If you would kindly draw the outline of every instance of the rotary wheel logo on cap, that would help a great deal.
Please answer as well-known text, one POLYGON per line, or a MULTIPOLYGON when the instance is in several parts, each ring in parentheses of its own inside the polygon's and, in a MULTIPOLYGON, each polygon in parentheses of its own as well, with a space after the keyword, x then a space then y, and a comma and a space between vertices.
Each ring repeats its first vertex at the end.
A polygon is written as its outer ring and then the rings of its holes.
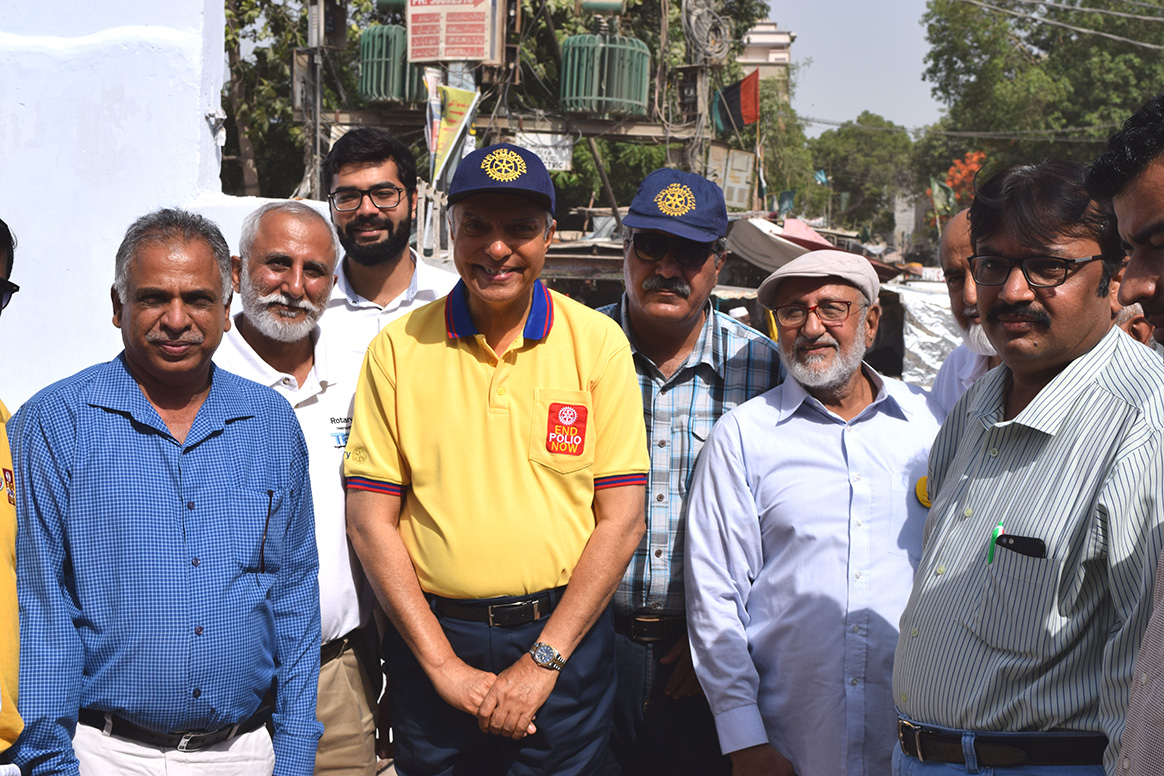
POLYGON ((503 182, 512 182, 526 172, 527 168, 525 161, 520 155, 509 149, 500 149, 490 153, 483 159, 481 167, 489 178, 503 182))
POLYGON ((697 204, 693 193, 689 187, 678 183, 672 183, 665 188, 655 197, 654 201, 662 213, 672 216, 682 216, 694 209, 697 204))

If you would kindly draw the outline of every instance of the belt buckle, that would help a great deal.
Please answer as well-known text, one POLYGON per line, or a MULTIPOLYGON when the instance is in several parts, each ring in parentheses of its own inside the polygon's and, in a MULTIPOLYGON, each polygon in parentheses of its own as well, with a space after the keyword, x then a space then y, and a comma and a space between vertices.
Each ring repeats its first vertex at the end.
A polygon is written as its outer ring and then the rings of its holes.
POLYGON ((908 734, 912 733, 915 756, 919 761, 924 762, 925 759, 922 753, 921 743, 922 727, 913 723, 903 719, 899 719, 898 731, 899 733, 899 740, 903 753, 909 754, 906 750, 905 746, 908 734))
POLYGON ((183 734, 177 746, 177 751, 183 752, 187 752, 190 742, 195 737, 196 733, 188 732, 183 734))
POLYGON ((495 622, 495 614, 500 615, 505 613, 510 610, 518 610, 532 603, 533 607, 533 613, 532 622, 540 619, 540 601, 536 598, 532 600, 517 601, 503 604, 490 605, 488 608, 488 623, 490 627, 504 626, 504 623, 495 622))
POLYGON ((633 641, 644 644, 655 643, 664 640, 663 627, 663 615, 653 611, 649 610, 645 612, 640 611, 631 615, 630 624, 630 636, 633 641), (640 633, 638 626, 644 626, 648 632, 640 633), (652 625, 658 628, 653 632, 649 632, 652 625))

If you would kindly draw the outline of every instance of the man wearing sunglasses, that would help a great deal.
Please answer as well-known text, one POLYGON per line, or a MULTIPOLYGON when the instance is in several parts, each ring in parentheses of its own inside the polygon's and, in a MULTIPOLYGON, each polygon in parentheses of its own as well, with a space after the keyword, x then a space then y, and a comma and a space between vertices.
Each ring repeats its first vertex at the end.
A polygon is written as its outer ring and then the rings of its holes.
POLYGON ((696 457, 716 420, 729 410, 781 382, 781 364, 773 341, 712 308, 710 298, 725 260, 727 216, 722 190, 714 183, 696 174, 661 168, 648 175, 639 188, 624 219, 624 279, 626 291, 619 303, 600 309, 620 323, 631 344, 647 425, 647 441, 652 463, 646 497, 647 531, 619 585, 614 601, 619 686, 612 748, 625 774, 727 773, 731 763, 720 754, 710 711, 693 672, 686 629, 683 569, 684 528, 682 511, 696 457))
MULTIPOLYGON (((24 726, 17 711, 17 690, 19 667, 19 628, 15 570, 16 502, 14 470, 5 426, 11 415, 0 400, 0 522, 0 760, 15 742, 24 726)), ((5 307, 19 287, 9 281, 14 259, 15 239, 6 223, 0 219, 0 312, 5 307)), ((0 776, 19 776, 19 769, 14 765, 0 764, 0 776)))
POLYGON ((1084 774, 1122 773, 1121 740, 1136 654, 1152 605, 1152 572, 1162 515, 1159 496, 1164 480, 1160 454, 1164 428, 1164 370, 1158 357, 1113 326, 1116 277, 1125 259, 1111 206, 1092 200, 1084 185, 1086 168, 1076 163, 1050 161, 1003 170, 979 185, 969 216, 975 254, 969 259, 984 328, 1004 364, 978 380, 955 405, 934 443, 929 462, 930 509, 922 558, 902 623, 894 665, 893 694, 900 714, 895 774, 950 773, 951 766, 968 772, 1084 774))
POLYGON ((790 380, 726 414, 709 437, 694 472, 689 496, 686 556, 687 606, 696 671, 708 695, 723 749, 731 755, 735 776, 822 776, 887 773, 892 752, 893 704, 889 685, 896 626, 920 552, 925 511, 914 485, 925 473, 925 456, 940 424, 940 411, 923 390, 880 375, 862 360, 876 336, 880 315, 878 277, 867 258, 836 250, 808 252, 772 273, 759 288, 759 301, 776 313, 780 353, 790 380))
MULTIPOLYGON (((1155 325, 1156 339, 1164 335, 1164 265, 1161 261, 1161 243, 1164 238, 1164 92, 1151 99, 1123 125, 1122 129, 1110 138, 1105 153, 1090 167, 1087 184, 1092 195, 1103 201, 1112 203, 1122 243, 1130 258, 1118 291, 1123 304, 1139 303, 1149 323, 1155 325)), ((1120 762, 1121 772, 1137 776, 1153 776, 1161 773, 1164 740, 1164 555, 1156 565, 1153 611, 1142 640, 1133 677, 1120 762)), ((1162 539, 1157 532, 1150 545, 1149 558, 1160 555, 1162 539)), ((1145 496, 1159 498, 1159 490, 1145 496)))

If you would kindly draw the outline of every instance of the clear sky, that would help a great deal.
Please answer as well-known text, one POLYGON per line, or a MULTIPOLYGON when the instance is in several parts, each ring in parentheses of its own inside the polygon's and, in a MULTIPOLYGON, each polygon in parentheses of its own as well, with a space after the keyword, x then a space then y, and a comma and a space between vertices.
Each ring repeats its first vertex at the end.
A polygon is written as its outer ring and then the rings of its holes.
MULTIPOLYGON (((799 0, 795 2, 771 0, 769 19, 798 35, 791 48, 792 62, 800 65, 792 105, 801 116, 839 121, 853 120, 865 109, 911 129, 933 123, 941 116, 941 106, 930 95, 930 84, 921 80, 928 47, 920 20, 926 6, 925 0, 799 0)), ((824 124, 808 124, 806 130, 813 138, 832 126, 824 124)))

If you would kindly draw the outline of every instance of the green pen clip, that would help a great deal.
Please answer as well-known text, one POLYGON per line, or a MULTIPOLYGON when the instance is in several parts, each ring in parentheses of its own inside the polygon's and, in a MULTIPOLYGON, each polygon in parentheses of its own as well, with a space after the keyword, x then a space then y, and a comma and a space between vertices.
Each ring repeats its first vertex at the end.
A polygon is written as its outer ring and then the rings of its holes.
POLYGON ((993 562, 997 539, 1004 534, 1003 522, 1004 518, 1001 518, 992 533, 987 558, 988 565, 993 562))

